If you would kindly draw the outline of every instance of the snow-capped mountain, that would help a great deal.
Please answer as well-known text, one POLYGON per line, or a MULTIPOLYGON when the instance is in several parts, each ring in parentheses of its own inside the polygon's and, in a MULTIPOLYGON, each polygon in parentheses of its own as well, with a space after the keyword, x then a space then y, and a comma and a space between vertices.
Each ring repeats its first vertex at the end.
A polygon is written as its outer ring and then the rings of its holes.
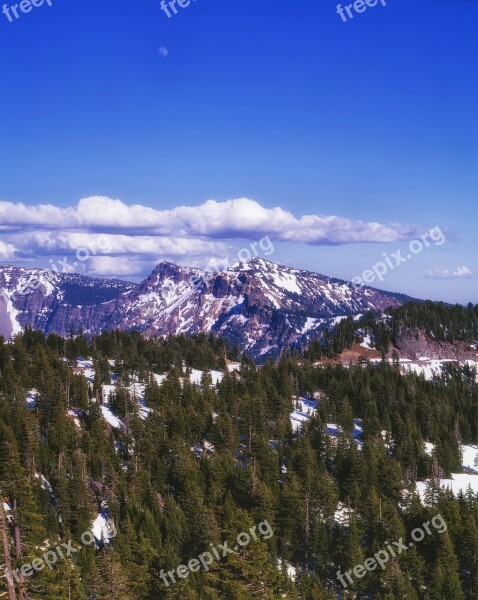
POLYGON ((114 279, 91 278, 73 273, 60 274, 49 270, 10 266, 0 267, 0 334, 7 338, 21 331, 28 326, 41 330, 47 333, 53 332, 67 335, 71 329, 77 331, 90 312, 96 316, 102 305, 107 303, 109 312, 111 302, 123 294, 136 288, 136 284, 114 279))
POLYGON ((310 272, 281 266, 259 258, 211 275, 197 269, 182 267, 166 262, 160 263, 146 280, 139 284, 115 280, 95 279, 73 274, 52 275, 49 271, 8 266, 0 268, 0 334, 9 337, 27 326, 64 335, 81 329, 88 334, 97 334, 104 330, 118 328, 127 330, 136 329, 147 335, 210 332, 227 337, 256 358, 276 354, 284 347, 304 344, 340 316, 356 315, 370 309, 381 310, 388 306, 397 306, 410 299, 405 296, 367 288, 357 289, 349 283, 310 272))

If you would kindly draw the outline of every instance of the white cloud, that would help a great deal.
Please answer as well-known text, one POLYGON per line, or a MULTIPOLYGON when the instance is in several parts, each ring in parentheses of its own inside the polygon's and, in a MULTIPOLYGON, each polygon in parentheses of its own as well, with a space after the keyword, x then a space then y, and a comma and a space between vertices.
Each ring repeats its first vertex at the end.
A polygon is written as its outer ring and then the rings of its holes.
POLYGON ((134 277, 150 271, 154 268, 155 262, 142 260, 136 256, 127 257, 127 256, 120 257, 100 256, 89 258, 88 265, 88 275, 93 276, 118 277, 118 278, 130 276, 134 277))
POLYGON ((179 238, 154 236, 101 234, 97 233, 46 231, 34 231, 10 236, 16 245, 24 251, 38 256, 75 252, 81 248, 83 255, 87 253, 92 256, 101 254, 114 255, 143 255, 153 257, 188 257, 223 254, 227 251, 227 246, 223 243, 193 238, 179 238))
POLYGON ((82 262, 82 268, 99 275, 134 276, 144 275, 154 264, 166 259, 183 264, 222 268, 227 261, 231 264, 237 261, 237 250, 230 245, 233 240, 258 240, 267 236, 274 242, 278 241, 316 245, 378 242, 386 243, 417 237, 419 230, 396 223, 386 224, 349 219, 337 216, 308 215, 296 216, 280 207, 265 208, 253 199, 241 198, 221 202, 210 200, 198 206, 179 206, 169 210, 160 210, 139 204, 128 205, 120 200, 101 196, 91 196, 80 200, 75 207, 63 207, 47 204, 28 206, 22 203, 0 201, 0 257, 27 260, 52 258, 55 262, 65 256, 74 257, 78 249, 84 249, 81 256, 89 255, 89 263, 82 262))
POLYGON ((63 208, 50 205, 44 205, 28 206, 22 203, 15 204, 10 202, 0 201, 0 223, 2 223, 2 227, 45 226, 52 228, 59 227, 59 228, 76 225, 75 213, 75 209, 71 208, 63 208))
POLYGON ((468 278, 472 278, 473 274, 469 268, 463 265, 451 270, 447 269, 438 269, 438 268, 429 271, 425 274, 425 278, 430 279, 445 279, 468 278))
POLYGON ((15 253, 15 246, 9 243, 6 243, 0 240, 0 258, 3 259, 9 258, 13 257, 15 253))
POLYGON ((168 210, 159 210, 141 205, 126 205, 122 201, 100 196, 93 196, 79 200, 76 207, 63 208, 50 205, 27 206, 20 203, 0 202, 0 221, 4 227, 61 230, 100 231, 135 235, 170 236, 198 236, 215 240, 225 240, 235 238, 247 238, 269 235, 273 240, 312 244, 338 244, 376 242, 392 242, 412 238, 420 232, 416 227, 408 227, 397 223, 385 224, 349 219, 337 216, 305 215, 298 217, 279 207, 267 209, 252 199, 242 198, 220 202, 211 199, 197 207, 181 206, 168 210))
POLYGON ((195 261, 201 264, 206 264, 211 261, 223 261, 232 251, 225 243, 194 238, 178 238, 154 236, 135 236, 65 231, 31 231, 11 236, 24 258, 52 258, 62 268, 61 258, 66 256, 71 258, 67 263, 81 272, 93 275, 138 276, 146 274, 154 265, 163 260, 168 260, 190 264, 195 261))

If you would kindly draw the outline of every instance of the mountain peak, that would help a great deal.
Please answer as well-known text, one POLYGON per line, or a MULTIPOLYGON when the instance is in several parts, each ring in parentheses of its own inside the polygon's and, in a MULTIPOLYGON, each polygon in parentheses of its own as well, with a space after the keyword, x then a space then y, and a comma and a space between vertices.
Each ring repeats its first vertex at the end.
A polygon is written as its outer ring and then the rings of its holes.
POLYGON ((190 270, 186 267, 183 267, 177 264, 170 261, 164 261, 157 263, 153 271, 154 272, 179 272, 183 270, 190 270))
POLYGON ((0 284, 6 300, 0 303, 0 332, 9 335, 27 327, 61 335, 81 329, 89 336, 111 329, 140 330, 144 335, 164 336, 173 334, 212 333, 231 340, 258 360, 280 353, 282 348, 301 346, 335 323, 338 317, 359 315, 369 310, 381 311, 389 306, 398 306, 407 301, 406 297, 369 288, 356 290, 351 284, 314 273, 273 263, 263 258, 256 257, 207 278, 202 270, 177 265, 168 261, 158 263, 148 278, 139 284, 60 274, 47 285, 38 286, 29 293, 19 293, 18 288, 34 278, 36 270, 0 268, 0 284), (196 280, 203 280, 202 286, 195 285, 196 280))
POLYGON ((262 271, 269 271, 278 269, 288 269, 288 267, 273 262, 265 259, 261 257, 255 257, 245 261, 241 261, 223 271, 249 271, 253 270, 262 271))

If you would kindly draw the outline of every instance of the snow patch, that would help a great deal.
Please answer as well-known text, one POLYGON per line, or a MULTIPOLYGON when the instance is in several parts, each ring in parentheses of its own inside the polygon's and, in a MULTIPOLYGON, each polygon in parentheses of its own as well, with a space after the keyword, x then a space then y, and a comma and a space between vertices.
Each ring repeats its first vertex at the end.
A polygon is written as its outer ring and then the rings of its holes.
POLYGON ((478 445, 463 445, 462 448, 463 457, 462 462, 463 468, 474 472, 478 474, 478 445))
POLYGON ((301 397, 296 403, 296 406, 293 411, 290 415, 291 423, 293 432, 296 433, 300 431, 303 425, 303 423, 309 421, 311 417, 315 416, 317 409, 317 400, 313 400, 301 397))
POLYGON ((424 449, 426 454, 430 456, 432 456, 436 445, 429 442, 425 442, 424 445, 425 448, 424 449))
MULTIPOLYGON (((190 379, 191 383, 199 385, 203 376, 205 372, 197 369, 191 369, 190 379)), ((213 385, 217 385, 217 383, 221 382, 224 375, 221 371, 212 370, 208 373, 210 373, 213 385)))
POLYGON ((302 293, 301 289, 298 284, 296 276, 291 273, 281 272, 283 273, 275 272, 273 276, 273 281, 276 286, 280 288, 285 289, 290 292, 300 294, 302 293))
POLYGON ((334 515, 334 519, 336 523, 343 526, 347 526, 349 524, 350 520, 353 515, 355 511, 341 502, 339 502, 336 510, 334 515))
POLYGON ((82 428, 80 420, 80 418, 82 415, 81 411, 74 409, 69 409, 67 413, 72 419, 76 427, 80 429, 82 428))
POLYGON ((114 530, 111 526, 111 517, 108 512, 105 505, 103 506, 100 512, 94 521, 93 520, 91 531, 98 542, 104 541, 102 542, 109 543, 113 539, 114 535, 114 530))
POLYGON ((365 335, 364 337, 363 335, 363 342, 359 345, 362 347, 366 349, 373 350, 374 348, 374 346, 371 338, 369 335, 365 335))
POLYGON ((26 395, 26 400, 28 408, 32 409, 36 407, 37 402, 38 398, 38 391, 35 389, 31 389, 33 390, 28 391, 26 395))
POLYGON ((40 485, 42 489, 46 490, 51 494, 53 494, 53 489, 50 483, 42 474, 36 473, 35 473, 34 478, 35 476, 35 479, 40 481, 40 485))
POLYGON ((286 572, 288 577, 294 582, 296 581, 297 577, 297 568, 293 566, 289 563, 287 561, 283 561, 281 558, 277 558, 277 566, 280 571, 284 570, 283 569, 283 565, 285 566, 286 572))
MULTIPOLYGON (((452 479, 440 479, 440 487, 443 489, 450 489, 456 497, 461 492, 465 495, 470 486, 474 494, 478 494, 478 475, 462 473, 458 474, 452 474, 452 479)), ((423 503, 424 501, 428 481, 420 481, 416 483, 417 491, 423 503)))

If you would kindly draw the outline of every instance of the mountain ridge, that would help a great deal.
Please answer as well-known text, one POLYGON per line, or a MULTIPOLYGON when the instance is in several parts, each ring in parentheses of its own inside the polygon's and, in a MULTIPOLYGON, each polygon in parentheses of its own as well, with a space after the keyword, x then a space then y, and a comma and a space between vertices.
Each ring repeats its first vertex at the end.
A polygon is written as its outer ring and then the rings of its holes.
POLYGON ((9 337, 27 327, 61 335, 82 330, 86 335, 95 335, 110 329, 138 330, 147 336, 176 334, 211 333, 225 337, 256 358, 264 359, 279 352, 285 347, 301 347, 340 317, 357 315, 370 310, 382 310, 389 306, 398 306, 410 300, 408 296, 367 287, 358 289, 348 282, 309 271, 280 265, 259 258, 213 273, 164 261, 158 263, 149 276, 140 283, 127 282, 117 279, 92 278, 75 274, 53 274, 46 270, 12 266, 0 267, 0 334, 9 337))

